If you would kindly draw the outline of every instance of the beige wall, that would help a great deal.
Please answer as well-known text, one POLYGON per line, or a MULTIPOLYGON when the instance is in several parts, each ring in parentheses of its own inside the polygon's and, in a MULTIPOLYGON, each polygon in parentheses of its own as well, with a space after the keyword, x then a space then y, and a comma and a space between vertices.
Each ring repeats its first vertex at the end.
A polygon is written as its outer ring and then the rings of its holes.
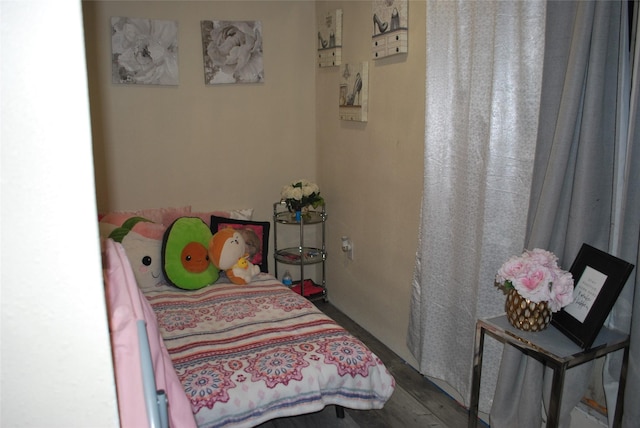
POLYGON ((409 53, 373 61, 370 44, 373 25, 370 1, 317 2, 305 1, 259 1, 209 2, 93 1, 83 2, 93 126, 98 210, 103 211, 189 204, 201 209, 254 207, 256 219, 270 219, 271 203, 279 198, 279 189, 288 181, 302 176, 317 181, 328 204, 328 288, 331 301, 407 360, 413 362, 405 344, 411 284, 415 256, 422 183, 424 125, 425 1, 409 1, 409 53), (178 20, 179 28, 180 85, 176 87, 126 86, 110 83, 110 46, 109 17, 120 16, 178 20), (264 39, 265 83, 252 85, 204 86, 199 25, 201 19, 262 20, 264 39), (316 15, 341 7, 344 11, 343 59, 347 62, 369 62, 369 121, 365 124, 338 120, 339 67, 316 68, 316 15), (340 250, 340 236, 350 235, 355 245, 355 259, 349 262, 340 250))
POLYGON ((409 42, 408 53, 375 60, 371 60, 371 36, 373 29, 371 2, 367 1, 317 2, 318 15, 341 7, 343 11, 343 57, 347 63, 369 62, 369 110, 367 123, 339 121, 337 109, 338 67, 318 69, 316 83, 316 115, 317 119, 318 175, 323 189, 330 201, 329 231, 328 235, 330 263, 328 273, 331 301, 408 361, 414 362, 405 345, 411 285, 415 258, 423 176, 425 80, 425 30, 426 14, 424 1, 409 1, 409 42), (348 235, 354 242, 354 260, 350 262, 340 250, 340 235, 348 235))
POLYGON ((272 202, 278 200, 281 186, 298 177, 316 178, 315 113, 314 87, 315 77, 314 28, 309 24, 314 21, 315 11, 313 2, 229 1, 83 1, 95 153, 98 211, 188 205, 200 209, 255 208, 255 218, 270 219, 272 202), (178 20, 180 85, 161 87, 111 84, 110 71, 111 43, 109 22, 111 16, 178 20), (204 86, 200 20, 261 20, 263 26, 265 83, 256 84, 204 86))

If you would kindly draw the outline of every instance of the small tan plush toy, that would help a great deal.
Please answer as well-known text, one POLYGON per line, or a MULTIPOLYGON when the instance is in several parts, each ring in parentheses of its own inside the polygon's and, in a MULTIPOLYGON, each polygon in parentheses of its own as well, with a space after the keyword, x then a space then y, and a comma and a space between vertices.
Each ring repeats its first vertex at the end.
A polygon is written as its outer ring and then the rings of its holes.
POLYGON ((232 228, 224 228, 215 233, 210 240, 208 248, 209 257, 213 264, 225 273, 231 282, 235 284, 246 284, 250 282, 252 278, 260 272, 259 266, 255 265, 248 260, 248 254, 246 251, 246 244, 240 232, 232 228))

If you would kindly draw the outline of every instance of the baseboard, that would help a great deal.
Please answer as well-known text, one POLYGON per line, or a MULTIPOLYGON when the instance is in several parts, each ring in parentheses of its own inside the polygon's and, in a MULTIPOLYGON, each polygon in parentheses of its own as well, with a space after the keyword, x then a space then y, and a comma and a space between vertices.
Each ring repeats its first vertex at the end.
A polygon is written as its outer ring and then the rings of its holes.
POLYGON ((580 402, 571 412, 571 421, 570 428, 608 428, 608 422, 606 417, 600 413, 580 402))

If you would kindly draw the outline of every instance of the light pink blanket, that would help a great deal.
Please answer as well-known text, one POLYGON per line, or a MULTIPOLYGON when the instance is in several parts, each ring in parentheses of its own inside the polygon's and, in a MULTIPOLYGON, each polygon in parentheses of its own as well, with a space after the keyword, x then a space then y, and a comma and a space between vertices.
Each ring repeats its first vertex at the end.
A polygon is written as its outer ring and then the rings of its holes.
POLYGON ((125 428, 130 427, 136 428, 149 426, 145 405, 136 321, 145 319, 156 381, 156 389, 165 391, 169 402, 168 412, 170 426, 177 428, 188 428, 196 426, 190 404, 174 369, 167 350, 158 329, 155 315, 147 300, 137 286, 131 267, 122 245, 109 239, 106 243, 105 254, 106 265, 104 274, 116 379, 116 384, 121 426, 125 428))

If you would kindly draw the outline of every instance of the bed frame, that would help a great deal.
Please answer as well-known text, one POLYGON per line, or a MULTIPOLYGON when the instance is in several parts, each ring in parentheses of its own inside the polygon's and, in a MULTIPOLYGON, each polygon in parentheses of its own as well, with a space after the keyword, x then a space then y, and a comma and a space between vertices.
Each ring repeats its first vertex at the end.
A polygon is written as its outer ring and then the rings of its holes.
POLYGON ((147 326, 145 320, 137 320, 136 322, 138 337, 138 344, 140 351, 140 365, 142 377, 144 398, 146 412, 149 422, 149 428, 169 428, 168 415, 168 400, 165 391, 161 389, 157 389, 150 347, 147 332, 147 326))
POLYGON ((121 245, 110 241, 106 253, 109 266, 104 275, 109 304, 121 426, 180 427, 252 427, 272 419, 316 412, 328 405, 335 405, 337 417, 344 417, 344 407, 362 410, 382 408, 393 392, 395 381, 379 358, 364 345, 303 297, 293 292, 269 274, 260 274, 248 285, 237 285, 221 280, 200 290, 183 290, 164 284, 144 293, 137 287, 121 245), (124 326, 130 326, 136 338, 122 347, 124 326), (131 316, 131 320, 122 320, 123 306, 131 316), (134 364, 130 360, 137 352, 140 358, 134 364), (130 387, 139 382, 139 390, 132 392, 130 387), (142 397, 138 402, 133 399, 136 394, 142 397), (138 373, 132 375, 134 365, 138 373))

